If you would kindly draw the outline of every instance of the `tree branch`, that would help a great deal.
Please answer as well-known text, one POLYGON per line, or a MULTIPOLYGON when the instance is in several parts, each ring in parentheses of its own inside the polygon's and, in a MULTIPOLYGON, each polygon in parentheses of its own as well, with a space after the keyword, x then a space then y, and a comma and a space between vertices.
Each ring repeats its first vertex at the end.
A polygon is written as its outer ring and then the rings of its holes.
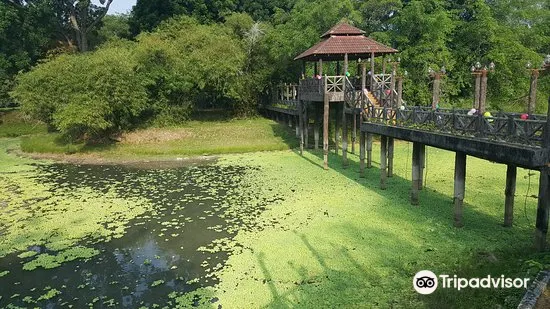
POLYGON ((79 31, 80 31, 80 26, 79 28, 78 21, 76 15, 76 11, 74 3, 71 3, 69 7, 70 8, 69 17, 70 22, 74 30, 79 31))
POLYGON ((89 26, 86 30, 87 33, 94 29, 97 24, 104 18, 108 11, 113 0, 107 0, 107 2, 104 8, 104 10, 89 26))

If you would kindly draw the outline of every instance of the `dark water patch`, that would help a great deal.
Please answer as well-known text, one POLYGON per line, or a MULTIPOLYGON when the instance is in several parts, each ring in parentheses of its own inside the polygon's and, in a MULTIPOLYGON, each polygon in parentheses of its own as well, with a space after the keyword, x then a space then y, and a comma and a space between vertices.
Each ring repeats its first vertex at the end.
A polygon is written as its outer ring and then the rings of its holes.
MULTIPOLYGON (((114 193, 119 199, 144 198, 152 204, 151 210, 130 221, 130 226, 121 238, 98 239, 81 239, 79 245, 99 250, 100 254, 88 259, 63 263, 59 268, 24 271, 22 265, 36 257, 18 257, 19 252, 0 259, 0 269, 10 271, 7 275, 0 277, 1 292, 0 307, 17 306, 38 306, 46 308, 70 307, 81 308, 92 306, 96 308, 119 307, 132 308, 157 305, 170 307, 174 305, 168 295, 175 292, 184 293, 215 284, 218 280, 213 273, 223 266, 229 254, 238 249, 231 240, 239 230, 261 229, 256 218, 269 205, 281 199, 275 193, 269 194, 258 193, 249 177, 259 171, 254 167, 234 166, 223 167, 211 165, 169 169, 137 169, 131 166, 111 166, 55 164, 37 167, 40 171, 35 181, 48 185, 56 197, 86 201, 79 193, 84 189, 105 193, 114 193)), ((34 246, 28 250, 54 254, 42 246, 34 246)))

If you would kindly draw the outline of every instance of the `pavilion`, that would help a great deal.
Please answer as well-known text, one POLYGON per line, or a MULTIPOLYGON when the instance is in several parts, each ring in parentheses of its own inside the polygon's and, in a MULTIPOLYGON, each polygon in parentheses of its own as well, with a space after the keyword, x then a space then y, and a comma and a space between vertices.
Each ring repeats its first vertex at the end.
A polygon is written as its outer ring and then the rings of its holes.
MULTIPOLYGON (((309 125, 308 106, 312 106, 316 113, 319 109, 317 105, 323 104, 323 133, 324 167, 328 170, 328 151, 329 117, 330 103, 336 103, 342 106, 342 146, 344 165, 347 166, 347 149, 348 145, 347 136, 347 119, 350 113, 353 115, 353 125, 354 130, 352 148, 354 149, 357 124, 357 117, 356 108, 365 105, 367 84, 366 59, 370 59, 370 74, 368 88, 372 91, 375 87, 375 58, 397 53, 397 50, 382 44, 366 36, 365 32, 345 22, 341 22, 333 27, 321 36, 322 40, 293 59, 303 61, 302 78, 298 87, 300 128, 301 136, 300 148, 303 152, 304 144, 304 130, 306 146, 308 140, 307 135, 309 125), (350 59, 356 61, 361 67, 361 83, 360 88, 347 77, 350 59), (336 62, 336 69, 333 75, 328 75, 323 67, 323 62, 336 62), (314 77, 305 78, 306 66, 308 62, 314 64, 314 77), (340 66, 340 61, 343 61, 343 72, 340 66)), ((395 84, 394 76, 395 66, 392 74, 388 75, 387 82, 392 85, 392 101, 395 84)), ((317 123, 319 119, 318 114, 315 118, 315 147, 318 148, 318 128, 317 123)), ((336 152, 338 152, 338 121, 336 116, 336 132, 335 136, 336 152)), ((378 98, 370 98, 371 101, 377 101, 385 95, 381 92, 378 98)), ((382 61, 383 73, 385 73, 386 61, 382 61)))

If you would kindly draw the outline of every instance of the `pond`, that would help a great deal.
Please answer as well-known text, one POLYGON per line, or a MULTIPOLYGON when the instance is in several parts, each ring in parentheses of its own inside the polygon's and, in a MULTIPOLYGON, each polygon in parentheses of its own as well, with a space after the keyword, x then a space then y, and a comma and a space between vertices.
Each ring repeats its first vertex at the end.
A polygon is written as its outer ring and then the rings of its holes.
MULTIPOLYGON (((232 239, 239 230, 261 229, 254 219, 269 205, 282 199, 276 193, 261 194, 248 181, 259 169, 248 166, 224 166, 209 163, 183 167, 156 167, 49 164, 36 164, 22 177, 49 193, 44 196, 20 198, 35 207, 22 217, 23 226, 3 222, 0 233, 11 235, 17 233, 9 229, 18 228, 28 230, 12 237, 14 241, 25 238, 27 250, 17 250, 0 258, 0 281, 1 291, 0 307, 37 306, 48 308, 120 307, 128 308, 145 307, 172 307, 174 296, 218 283, 215 272, 223 267, 228 256, 242 249, 232 239), (140 205, 108 212, 100 220, 94 216, 123 202, 140 205), (65 219, 65 213, 71 214, 72 208, 89 211, 81 218, 65 219), (89 221, 96 221, 105 232, 89 231, 89 221), (50 224, 34 231, 34 225, 50 224), (32 231, 46 235, 33 238, 32 231), (46 239, 58 237, 57 242, 46 239)), ((201 299, 191 298, 189 305, 207 301, 215 305, 217 298, 201 299)), ((25 189, 12 185, 12 194, 25 189)), ((3 211, 15 211, 5 206, 3 211)), ((9 198, 2 203, 8 206, 9 198)))

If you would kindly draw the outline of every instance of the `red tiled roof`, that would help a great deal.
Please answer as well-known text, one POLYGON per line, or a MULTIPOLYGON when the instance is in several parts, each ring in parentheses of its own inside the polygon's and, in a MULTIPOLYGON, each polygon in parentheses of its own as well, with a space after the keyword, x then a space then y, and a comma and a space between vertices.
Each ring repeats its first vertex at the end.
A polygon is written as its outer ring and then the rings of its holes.
POLYGON ((397 50, 379 43, 372 39, 363 35, 351 35, 347 36, 335 35, 331 35, 330 37, 326 38, 314 46, 305 51, 294 59, 314 60, 319 58, 323 58, 323 56, 334 56, 348 54, 366 58, 370 57, 373 52, 378 55, 382 54, 397 53, 397 50))
POLYGON ((321 36, 323 38, 328 37, 332 35, 361 35, 365 33, 366 32, 362 30, 350 25, 346 23, 339 23, 333 27, 328 31, 321 36))

